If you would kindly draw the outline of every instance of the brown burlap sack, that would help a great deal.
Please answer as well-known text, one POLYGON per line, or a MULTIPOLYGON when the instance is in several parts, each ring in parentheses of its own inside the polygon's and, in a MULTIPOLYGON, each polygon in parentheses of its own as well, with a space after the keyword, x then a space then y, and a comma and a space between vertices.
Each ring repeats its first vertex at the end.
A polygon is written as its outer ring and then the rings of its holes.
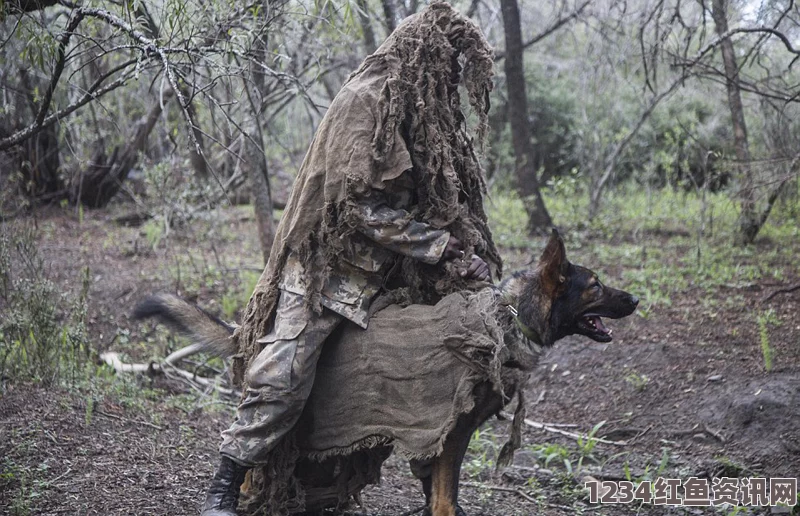
POLYGON ((318 368, 313 391, 297 433, 297 444, 304 453, 323 458, 332 454, 342 454, 380 442, 391 442, 395 450, 408 458, 426 458, 440 453, 444 438, 453 426, 458 415, 473 407, 471 392, 476 383, 492 379, 500 388, 498 353, 503 345, 502 331, 491 313, 493 293, 487 290, 473 295, 461 293, 451 294, 434 306, 414 305, 406 307, 391 305, 372 317, 367 332, 352 324, 346 324, 333 341, 326 344, 318 368))
MULTIPOLYGON (((477 292, 459 292, 447 296, 434 306, 418 305, 403 306, 392 304, 372 316, 368 331, 346 322, 327 342, 319 362, 313 390, 303 415, 293 434, 293 457, 306 457, 294 471, 294 478, 281 483, 294 491, 287 508, 316 508, 342 503, 359 492, 365 485, 379 481, 380 464, 388 457, 390 447, 405 458, 418 459, 431 457, 441 452, 444 440, 455 424, 457 416, 474 408, 473 389, 479 382, 490 381, 500 393, 518 391, 529 375, 525 370, 503 368, 503 363, 527 364, 526 369, 532 367, 538 357, 538 350, 519 335, 512 319, 498 305, 494 289, 486 288, 477 292)), ((262 501, 260 508, 269 507, 267 514, 280 514, 276 500, 262 501)), ((274 464, 285 463, 286 448, 276 451, 274 464)), ((265 485, 276 480, 267 478, 265 485)))

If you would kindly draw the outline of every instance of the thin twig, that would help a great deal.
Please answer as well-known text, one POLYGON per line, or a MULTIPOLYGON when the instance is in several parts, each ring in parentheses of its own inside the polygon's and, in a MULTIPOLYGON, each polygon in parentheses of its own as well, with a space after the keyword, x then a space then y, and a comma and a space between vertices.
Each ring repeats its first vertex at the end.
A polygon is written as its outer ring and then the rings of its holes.
MULTIPOLYGON (((536 422, 525 418, 524 422, 526 426, 569 437, 576 440, 581 439, 586 440, 591 439, 597 442, 619 446, 627 446, 630 441, 612 441, 597 437, 593 437, 583 434, 579 434, 559 429, 547 424, 536 422)), ((510 415, 505 415, 510 418, 510 415)))
POLYGON ((532 503, 537 503, 537 500, 520 489, 522 488, 512 488, 478 483, 462 482, 460 486, 476 488, 484 488, 496 491, 513 493, 518 495, 532 503))
POLYGON ((165 428, 146 421, 137 420, 131 419, 116 415, 112 414, 99 410, 95 410, 95 412, 103 416, 127 422, 148 426, 158 430, 165 430, 165 428))
MULTIPOLYGON (((495 491, 506 492, 515 494, 534 504, 540 505, 540 502, 526 493, 519 487, 515 488, 505 487, 478 483, 462 482, 460 486, 489 489, 495 491)), ((576 507, 548 503, 541 504, 554 509, 559 509, 572 512, 576 511, 576 507)), ((598 509, 602 506, 595 507, 581 507, 582 512, 586 512, 598 509)))
POLYGON ((779 294, 783 294, 790 293, 795 291, 800 290, 800 283, 798 283, 787 287, 778 289, 774 291, 762 299, 761 303, 765 303, 769 301, 779 294))
POLYGON ((653 427, 651 423, 646 429, 639 433, 635 435, 632 439, 628 440, 629 443, 632 443, 649 432, 653 427))
POLYGON ((578 428, 579 426, 578 424, 558 423, 540 423, 543 425, 548 427, 557 428, 578 428))
POLYGON ((704 423, 703 428, 705 432, 718 440, 723 444, 726 443, 726 439, 722 434, 721 432, 717 431, 714 430, 704 423))
MULTIPOLYGON (((564 17, 560 17, 556 20, 548 27, 528 41, 522 44, 523 51, 549 36, 567 23, 581 15, 584 10, 591 4, 592 0, 585 0, 583 4, 578 7, 568 15, 564 17)), ((495 62, 498 62, 506 57, 505 52, 496 54, 495 58, 495 62)))

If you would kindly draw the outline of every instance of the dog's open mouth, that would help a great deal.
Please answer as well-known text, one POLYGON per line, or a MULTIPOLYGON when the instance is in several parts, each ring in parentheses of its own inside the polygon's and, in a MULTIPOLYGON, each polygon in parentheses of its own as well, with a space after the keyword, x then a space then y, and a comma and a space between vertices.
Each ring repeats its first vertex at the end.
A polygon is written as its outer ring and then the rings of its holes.
POLYGON ((610 342, 612 339, 613 331, 604 325, 600 316, 595 314, 585 314, 578 322, 578 326, 583 334, 598 342, 610 342))

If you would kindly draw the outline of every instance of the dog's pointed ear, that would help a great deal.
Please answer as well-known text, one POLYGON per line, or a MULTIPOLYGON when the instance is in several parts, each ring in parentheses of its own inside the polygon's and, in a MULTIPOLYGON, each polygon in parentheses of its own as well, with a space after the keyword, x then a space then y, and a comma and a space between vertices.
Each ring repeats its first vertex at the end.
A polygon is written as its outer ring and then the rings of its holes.
POLYGON ((550 238, 539 260, 539 266, 540 276, 543 288, 549 293, 554 293, 565 283, 569 265, 566 255, 564 243, 557 230, 554 227, 550 238))

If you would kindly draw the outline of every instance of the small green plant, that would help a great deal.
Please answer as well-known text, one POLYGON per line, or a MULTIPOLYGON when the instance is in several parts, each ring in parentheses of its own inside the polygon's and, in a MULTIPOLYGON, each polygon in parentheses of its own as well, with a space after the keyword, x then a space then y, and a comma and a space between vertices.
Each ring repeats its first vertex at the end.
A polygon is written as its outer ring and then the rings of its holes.
POLYGON ((585 438, 581 436, 577 439, 577 443, 579 456, 577 466, 575 470, 576 475, 580 473, 585 459, 589 459, 596 462, 596 458, 594 457, 593 452, 598 442, 597 438, 595 437, 598 432, 607 421, 601 421, 595 425, 585 438))
POLYGON ((261 275, 253 271, 249 271, 245 270, 240 272, 238 285, 236 285, 223 295, 221 301, 223 315, 228 320, 234 320, 238 311, 246 307, 252 293, 261 275))
POLYGON ((639 484, 644 481, 655 481, 658 477, 663 476, 669 464, 670 458, 669 449, 665 447, 662 450, 662 454, 658 464, 654 470, 651 463, 646 464, 643 474, 638 477, 634 477, 630 468, 629 462, 626 460, 623 465, 623 474, 626 480, 639 484))
POLYGON ((626 460, 623 465, 623 472, 624 476, 627 481, 632 481, 632 475, 630 467, 629 462, 630 461, 626 460))
POLYGON ((236 314, 241 307, 238 296, 230 293, 225 293, 221 300, 222 310, 224 317, 228 320, 233 320, 236 314))
POLYGON ((477 429, 473 435, 470 441, 468 449, 467 459, 464 463, 464 468, 468 475, 473 478, 478 476, 485 471, 494 468, 495 460, 499 451, 499 447, 496 436, 487 430, 477 429))
POLYGON ((625 381, 634 387, 635 390, 640 392, 645 390, 650 380, 648 376, 634 372, 632 372, 625 377, 625 381))
POLYGON ((747 507, 738 506, 734 506, 732 507, 726 507, 721 510, 727 511, 725 513, 726 516, 736 516, 747 511, 747 507))
POLYGON ((94 399, 89 395, 86 400, 86 404, 84 418, 84 423, 86 427, 91 426, 94 409, 94 399))
POLYGON ((780 326, 781 322, 772 308, 760 313, 757 317, 757 321, 759 332, 761 350, 765 368, 767 372, 771 371, 773 364, 774 353, 769 341, 769 325, 780 326))
POLYGON ((9 515, 14 516, 28 516, 33 514, 30 502, 30 482, 29 473, 19 468, 14 463, 8 465, 8 480, 16 480, 19 485, 11 500, 9 515))
POLYGON ((145 237, 149 245, 154 249, 156 249, 163 238, 165 234, 163 222, 157 218, 155 218, 146 222, 142 227, 145 234, 145 237))
POLYGON ((669 449, 663 446, 662 451, 662 455, 658 466, 655 473, 655 478, 661 477, 665 473, 670 461, 670 456, 669 449))
POLYGON ((745 464, 741 462, 726 456, 718 456, 714 457, 715 463, 715 470, 716 476, 742 477, 745 476, 758 476, 759 473, 745 464))
POLYGON ((529 449, 544 467, 549 467, 554 460, 558 463, 563 464, 568 473, 572 473, 573 469, 570 449, 558 443, 549 443, 545 444, 532 445, 529 449))

